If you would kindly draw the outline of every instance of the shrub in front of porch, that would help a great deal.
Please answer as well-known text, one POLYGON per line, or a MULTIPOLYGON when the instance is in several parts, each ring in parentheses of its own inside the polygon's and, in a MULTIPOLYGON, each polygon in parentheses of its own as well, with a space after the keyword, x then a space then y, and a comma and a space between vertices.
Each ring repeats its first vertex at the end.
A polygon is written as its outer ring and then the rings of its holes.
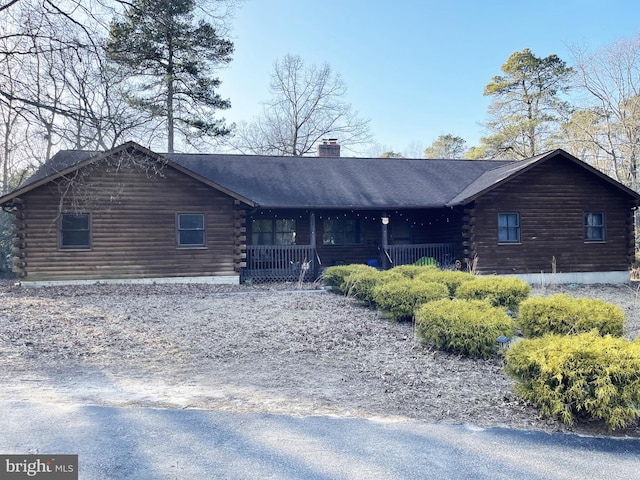
POLYGON ((420 282, 406 278, 399 280, 394 280, 381 283, 374 287, 373 292, 373 301, 378 309, 395 321, 413 318, 416 307, 431 301, 449 298, 449 293, 448 289, 444 284, 420 282))
POLYGON ((448 270, 430 269, 420 273, 415 278, 416 281, 442 283, 448 287, 450 296, 453 297, 457 289, 462 283, 477 279, 478 277, 468 272, 448 270))
POLYGON ((516 326, 515 320, 508 315, 503 308, 495 307, 482 300, 451 300, 447 299, 426 303, 416 309, 415 317, 416 321, 416 333, 422 342, 431 344, 442 350, 473 357, 488 358, 496 356, 499 349, 496 339, 501 336, 513 337, 516 326))
POLYGON ((383 271, 379 271, 374 268, 370 270, 364 270, 356 272, 345 278, 346 294, 370 305, 375 304, 373 293, 376 286, 392 281, 399 280, 405 278, 399 273, 391 270, 383 271))
POLYGON ((520 303, 527 298, 531 290, 530 285, 520 279, 513 277, 476 277, 475 279, 467 282, 463 282, 456 290, 455 297, 459 299, 478 300, 486 300, 494 306, 498 307, 502 307, 516 312, 520 303))
POLYGON ((437 266, 431 265, 419 265, 408 264, 404 265, 400 265, 392 268, 391 271, 401 274, 407 278, 412 279, 419 275, 429 272, 437 272, 441 270, 437 266))
POLYGON ((522 398, 537 406, 544 416, 557 418, 567 425, 573 425, 579 418, 603 420, 611 429, 622 428, 633 425, 640 417, 640 340, 631 341, 609 336, 602 337, 595 331, 578 335, 548 335, 538 338, 521 340, 507 350, 505 357, 505 372, 516 380, 515 391, 522 398))
POLYGON ((338 265, 329 267, 324 270, 322 277, 323 284, 326 286, 332 287, 332 291, 343 294, 347 293, 348 286, 346 280, 350 275, 361 272, 378 271, 374 268, 363 264, 352 264, 348 265, 338 265))
POLYGON ((538 337, 547 334, 577 334, 589 332, 595 329, 601 335, 623 336, 625 312, 617 306, 599 299, 578 298, 571 297, 565 294, 557 294, 549 297, 533 297, 525 300, 520 304, 518 318, 520 325, 525 336, 530 337, 538 337))

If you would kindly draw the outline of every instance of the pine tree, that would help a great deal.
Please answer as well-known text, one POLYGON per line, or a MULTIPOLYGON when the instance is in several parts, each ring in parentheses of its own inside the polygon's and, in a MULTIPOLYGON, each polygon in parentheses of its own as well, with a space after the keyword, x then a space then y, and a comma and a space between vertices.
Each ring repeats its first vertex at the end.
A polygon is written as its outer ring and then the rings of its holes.
POLYGON ((130 80, 128 100, 160 125, 165 124, 167 135, 167 151, 173 152, 176 132, 181 133, 187 142, 200 135, 219 136, 228 134, 229 130, 224 124, 224 120, 214 119, 214 110, 230 108, 230 100, 222 99, 216 91, 221 82, 212 73, 215 67, 230 62, 234 43, 219 36, 214 26, 203 20, 194 20, 195 0, 133 0, 123 20, 112 22, 106 48, 109 59, 128 73, 130 80))
POLYGON ((573 71, 556 55, 550 55, 544 58, 537 57, 528 48, 522 51, 513 53, 501 68, 504 75, 495 76, 485 87, 484 94, 494 99, 489 108, 490 119, 485 126, 492 134, 481 139, 486 152, 490 152, 492 157, 506 154, 511 158, 525 158, 534 156, 549 148, 548 140, 559 127, 560 119, 559 113, 567 110, 568 106, 561 96, 569 90, 569 79, 573 71))

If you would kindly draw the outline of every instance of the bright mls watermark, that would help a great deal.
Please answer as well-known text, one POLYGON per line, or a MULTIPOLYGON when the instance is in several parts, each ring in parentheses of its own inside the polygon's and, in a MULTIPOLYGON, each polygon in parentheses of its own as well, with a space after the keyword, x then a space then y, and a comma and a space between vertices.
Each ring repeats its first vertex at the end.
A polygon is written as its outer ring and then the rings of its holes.
POLYGON ((78 455, 0 455, 0 480, 35 479, 58 480, 78 480, 78 455))

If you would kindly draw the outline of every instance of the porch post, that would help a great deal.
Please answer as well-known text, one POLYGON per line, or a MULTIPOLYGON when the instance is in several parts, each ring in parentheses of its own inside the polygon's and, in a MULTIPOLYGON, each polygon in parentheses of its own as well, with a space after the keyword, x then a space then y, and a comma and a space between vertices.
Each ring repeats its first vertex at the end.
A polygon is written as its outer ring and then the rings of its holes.
POLYGON ((386 212, 382 212, 381 218, 382 230, 381 228, 382 236, 381 240, 382 250, 382 268, 386 270, 389 268, 387 256, 388 244, 388 228, 389 218, 386 212))
POLYGON ((313 277, 317 276, 319 267, 317 260, 316 243, 316 231, 315 212, 311 211, 309 219, 310 223, 310 241, 309 241, 314 257, 315 258, 310 259, 311 263, 313 266, 313 277))

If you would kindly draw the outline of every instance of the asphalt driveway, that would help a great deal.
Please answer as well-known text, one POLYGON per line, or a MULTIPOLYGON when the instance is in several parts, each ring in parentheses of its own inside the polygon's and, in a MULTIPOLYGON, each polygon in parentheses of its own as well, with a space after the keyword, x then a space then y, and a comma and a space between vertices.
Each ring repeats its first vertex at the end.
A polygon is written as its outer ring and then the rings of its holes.
POLYGON ((79 454, 79 478, 84 480, 167 479, 437 479, 623 479, 636 478, 640 469, 640 439, 599 438, 498 429, 482 429, 414 421, 394 421, 357 418, 309 417, 247 413, 231 413, 207 410, 131 408, 22 402, 1 402, 0 407, 0 454, 79 454))

